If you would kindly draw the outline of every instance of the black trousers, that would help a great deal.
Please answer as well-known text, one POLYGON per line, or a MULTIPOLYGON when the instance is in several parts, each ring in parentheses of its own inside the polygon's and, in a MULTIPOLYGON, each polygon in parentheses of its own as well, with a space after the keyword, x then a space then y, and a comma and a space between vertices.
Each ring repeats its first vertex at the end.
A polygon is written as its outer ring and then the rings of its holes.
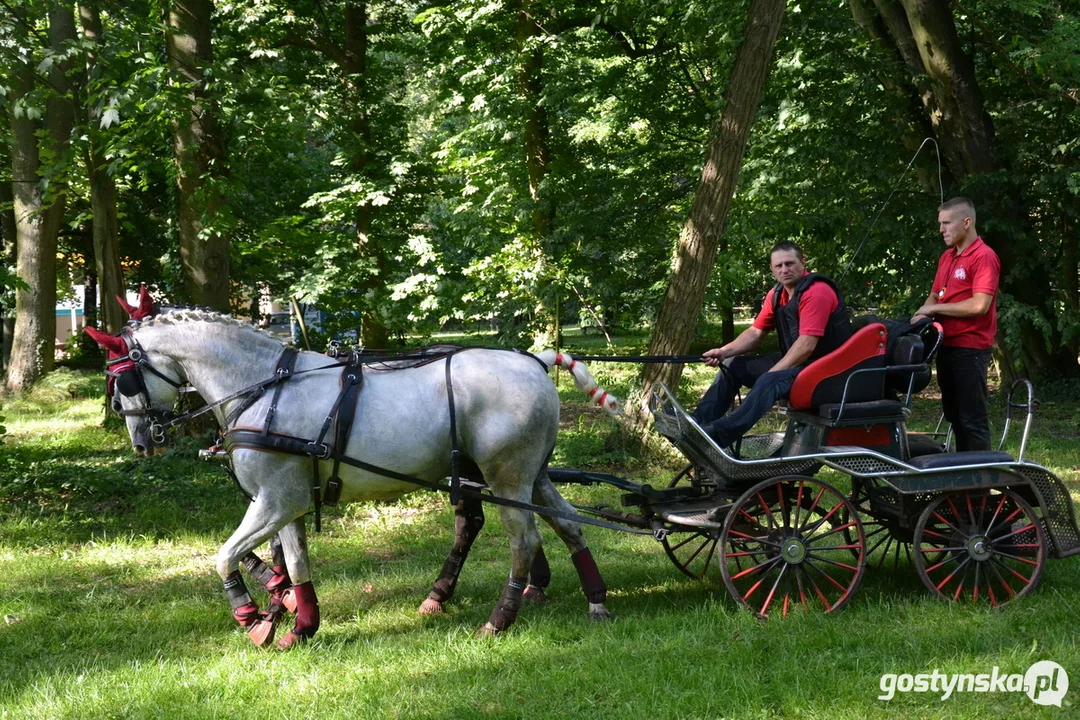
POLYGON ((985 451, 991 449, 991 443, 987 407, 987 374, 991 351, 957 347, 942 347, 937 354, 937 365, 938 383, 941 390, 944 415, 953 427, 957 451, 985 451))

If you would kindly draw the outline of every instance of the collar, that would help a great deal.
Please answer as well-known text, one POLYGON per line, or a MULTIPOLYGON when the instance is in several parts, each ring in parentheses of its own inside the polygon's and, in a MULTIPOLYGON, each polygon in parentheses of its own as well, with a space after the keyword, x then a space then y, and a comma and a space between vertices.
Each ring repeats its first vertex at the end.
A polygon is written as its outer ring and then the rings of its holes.
POLYGON ((954 250, 953 257, 959 257, 966 256, 972 253, 977 247, 981 247, 985 244, 981 237, 982 236, 977 236, 975 240, 966 248, 962 252, 956 253, 954 250))

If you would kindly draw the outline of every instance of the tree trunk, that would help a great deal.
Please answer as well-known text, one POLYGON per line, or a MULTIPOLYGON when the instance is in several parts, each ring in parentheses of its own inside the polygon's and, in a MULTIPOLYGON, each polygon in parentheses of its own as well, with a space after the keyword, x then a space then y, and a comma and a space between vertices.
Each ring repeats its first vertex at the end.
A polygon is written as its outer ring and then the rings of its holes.
MULTIPOLYGON (((13 204, 14 200, 13 184, 3 179, 0 183, 0 257, 4 263, 13 264, 15 257, 16 235, 16 225, 13 204)), ((14 309, 0 304, 0 369, 7 370, 10 355, 12 335, 14 325, 14 309)), ((5 151, 0 151, 0 163, 10 168, 11 158, 5 147, 5 151)))
MULTIPOLYGON (((87 271, 96 277, 99 282, 101 306, 100 327, 110 333, 118 333, 125 323, 125 313, 114 296, 124 297, 125 293, 119 250, 119 229, 117 209, 117 193, 114 180, 107 170, 100 133, 100 112, 96 110, 96 104, 88 99, 85 107, 89 140, 84 159, 89 180, 93 228, 94 272, 87 271)), ((103 30, 98 6, 82 3, 78 7, 83 37, 87 44, 87 74, 91 81, 96 77, 98 48, 103 43, 103 30)))
POLYGON ((212 0, 173 0, 168 11, 166 41, 171 67, 178 81, 188 87, 187 106, 174 128, 174 156, 178 193, 178 229, 181 263, 184 271, 186 300, 224 312, 229 311, 229 240, 218 226, 225 201, 221 185, 224 181, 226 155, 221 132, 216 120, 216 112, 205 84, 206 69, 212 64, 211 19, 213 8, 212 0))
MULTIPOLYGON (((919 90, 922 67, 909 62, 908 58, 917 59, 917 49, 909 48, 907 57, 900 49, 894 40, 883 13, 879 14, 866 5, 865 0, 848 0, 855 21, 869 36, 877 41, 914 75, 914 86, 905 86, 897 83, 889 71, 877 73, 884 89, 899 98, 905 106, 895 114, 893 119, 901 134, 900 139, 905 148, 914 154, 918 151, 925 139, 936 135, 925 111, 924 100, 934 97, 931 93, 919 90)), ((938 195, 942 187, 951 187, 954 181, 947 166, 942 167, 940 181, 935 157, 933 162, 929 161, 930 156, 923 156, 927 159, 915 166, 915 173, 921 187, 929 194, 938 195)), ((892 24, 907 26, 903 9, 896 0, 888 4, 883 1, 877 4, 889 8, 892 24)))
MULTIPOLYGON (((785 8, 784 0, 752 0, 743 38, 738 50, 726 92, 723 113, 711 128, 707 157, 688 219, 681 232, 677 247, 673 272, 655 325, 647 354, 652 355, 684 354, 688 349, 693 336, 736 185, 741 163, 756 114, 761 92, 772 63, 773 51, 785 8)), ((647 364, 642 367, 643 396, 647 398, 657 381, 675 388, 684 366, 665 364, 647 364)))
MULTIPOLYGON (((544 182, 550 172, 551 155, 549 122, 542 98, 544 83, 542 75, 544 58, 543 45, 534 41, 542 33, 537 18, 542 9, 538 0, 521 0, 518 14, 516 42, 521 64, 518 79, 521 102, 526 111, 523 133, 526 176, 530 201, 530 231, 536 248, 544 248, 554 228, 554 205, 544 187, 544 182)), ((557 347, 561 346, 559 308, 561 304, 558 297, 554 297, 551 279, 543 279, 537 289, 541 305, 537 307, 539 321, 533 329, 533 345, 543 347, 557 347)))
MULTIPOLYGON (((16 291, 15 319, 7 384, 9 390, 17 392, 26 389, 53 368, 55 347, 56 264, 57 236, 63 219, 65 191, 62 180, 54 183, 49 195, 55 200, 46 208, 37 137, 37 124, 25 114, 16 118, 13 112, 11 125, 13 138, 12 159, 17 273, 28 287, 16 291)), ((56 159, 56 177, 62 178, 62 156, 69 140, 73 119, 73 108, 68 94, 67 63, 57 63, 50 71, 51 90, 46 107, 46 123, 47 135, 56 159)), ((70 8, 51 2, 49 9, 49 42, 53 52, 62 53, 74 38, 74 19, 70 8)), ((27 62, 17 62, 11 74, 13 100, 24 97, 34 90, 35 68, 27 62)), ((24 11, 19 8, 12 11, 26 22, 24 11)))

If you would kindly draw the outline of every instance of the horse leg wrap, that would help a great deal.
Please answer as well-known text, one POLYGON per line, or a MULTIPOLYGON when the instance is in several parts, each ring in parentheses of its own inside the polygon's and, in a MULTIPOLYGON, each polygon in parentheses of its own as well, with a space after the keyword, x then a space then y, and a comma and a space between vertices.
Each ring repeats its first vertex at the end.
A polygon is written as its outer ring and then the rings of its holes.
POLYGON ((439 575, 433 586, 428 598, 440 602, 444 602, 452 596, 463 564, 468 552, 460 552, 455 548, 449 554, 439 575))
POLYGON ((233 617, 242 627, 248 627, 254 624, 259 618, 259 610, 248 592, 239 570, 235 570, 229 574, 224 583, 224 588, 232 610, 233 617))
POLYGON ((262 560, 253 552, 249 552, 242 560, 243 564, 252 578, 259 583, 266 586, 273 577, 274 571, 264 564, 262 560))
POLYGON ((601 576, 589 549, 585 548, 571 556, 574 565, 578 572, 583 592, 590 603, 603 603, 606 599, 606 585, 601 576))
POLYGON ((510 577, 505 586, 499 601, 489 617, 488 624, 498 631, 502 631, 514 623, 521 604, 522 594, 526 586, 526 580, 510 577))
POLYGON ((320 622, 320 613, 317 598, 311 580, 304 583, 294 586, 294 590, 297 604, 296 615, 296 622, 292 632, 302 638, 307 639, 313 636, 319 628, 320 622))
POLYGON ((542 546, 537 551, 530 570, 529 581, 529 585, 543 590, 550 584, 551 578, 551 572, 550 567, 542 546))

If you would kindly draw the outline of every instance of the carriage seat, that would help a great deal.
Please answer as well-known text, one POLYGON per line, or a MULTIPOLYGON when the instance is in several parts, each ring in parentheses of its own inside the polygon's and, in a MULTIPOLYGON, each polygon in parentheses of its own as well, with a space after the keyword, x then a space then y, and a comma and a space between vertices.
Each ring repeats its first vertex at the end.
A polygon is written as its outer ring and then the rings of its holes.
POLYGON ((908 462, 913 466, 923 470, 942 469, 961 466, 993 463, 997 464, 1014 462, 1014 458, 1008 453, 999 451, 965 451, 924 455, 911 458, 908 462))
POLYGON ((843 418, 849 418, 848 413, 857 411, 853 405, 874 402, 875 406, 865 412, 877 413, 887 408, 876 403, 884 402, 884 372, 866 372, 850 377, 858 370, 885 368, 887 330, 882 322, 868 324, 858 330, 839 348, 807 365, 797 376, 788 395, 788 405, 791 410, 801 413, 823 412, 826 419, 831 412, 835 418, 839 410, 839 404, 843 399, 844 407, 843 418), (847 396, 843 396, 847 383, 847 396))

